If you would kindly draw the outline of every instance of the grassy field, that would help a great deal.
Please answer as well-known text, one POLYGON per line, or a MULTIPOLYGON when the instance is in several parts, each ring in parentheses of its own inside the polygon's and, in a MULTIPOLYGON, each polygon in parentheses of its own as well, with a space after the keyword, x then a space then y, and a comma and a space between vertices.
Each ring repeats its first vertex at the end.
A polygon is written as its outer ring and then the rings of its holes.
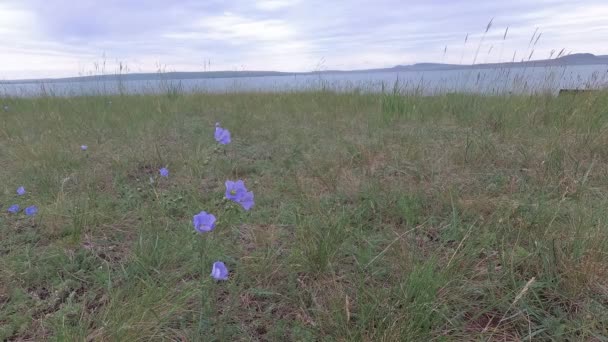
POLYGON ((542 340, 607 341, 608 331, 608 96, 600 94, 563 97, 450 95, 430 97, 313 92, 293 94, 174 95, 19 99, 0 100, 8 108, 0 113, 0 340, 229 341, 534 341, 542 340), (224 181, 242 179, 255 195, 255 206, 248 212, 224 200, 224 181), (218 217, 216 230, 200 236, 192 229, 192 217, 203 209, 218 217), (232 132, 232 143, 221 147, 212 137, 216 120, 232 132), (220 283, 209 277, 214 260, 225 261, 231 278, 220 283), (40 211, 33 217, 6 212, 11 204, 37 205, 40 211), (168 167, 169 178, 159 178, 158 169, 168 167), (26 195, 16 196, 18 186, 25 186, 26 195))

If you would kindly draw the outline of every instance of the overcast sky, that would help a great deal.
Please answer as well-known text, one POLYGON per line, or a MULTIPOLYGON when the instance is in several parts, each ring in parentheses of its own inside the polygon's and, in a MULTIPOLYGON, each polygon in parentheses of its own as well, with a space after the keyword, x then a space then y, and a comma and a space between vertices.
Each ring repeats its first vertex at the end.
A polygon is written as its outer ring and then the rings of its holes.
POLYGON ((511 61, 515 52, 517 61, 528 57, 534 48, 533 59, 546 58, 554 50, 608 54, 608 0, 430 0, 420 1, 398 0, 245 0, 227 1, 205 0, 0 0, 0 79, 71 76, 99 71, 106 60, 105 72, 116 73, 118 60, 127 65, 129 72, 169 71, 250 70, 309 71, 323 69, 360 69, 426 62, 472 63, 478 50, 476 62, 511 61), (494 17, 493 24, 482 42, 482 37, 488 23, 494 17), (530 47, 530 40, 538 28, 534 41, 540 35, 535 47, 530 47), (507 38, 502 39, 508 26, 507 38))

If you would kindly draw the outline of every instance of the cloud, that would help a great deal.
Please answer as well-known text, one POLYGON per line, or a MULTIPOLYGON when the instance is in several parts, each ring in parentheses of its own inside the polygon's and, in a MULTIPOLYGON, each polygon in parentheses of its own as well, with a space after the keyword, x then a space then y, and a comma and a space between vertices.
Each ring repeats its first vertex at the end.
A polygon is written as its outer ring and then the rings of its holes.
POLYGON ((298 3, 300 1, 294 0, 257 0, 259 1, 255 1, 255 6, 259 9, 265 11, 274 11, 285 8, 292 7, 298 3))
POLYGON ((294 37, 294 30, 286 21, 274 19, 256 20, 230 13, 226 13, 220 16, 205 17, 195 22, 193 28, 200 32, 209 39, 222 40, 252 42, 263 42, 267 41, 282 42, 294 37))
POLYGON ((0 58, 0 78, 51 76, 67 76, 94 70, 94 62, 106 59, 108 69, 117 69, 118 61, 126 63, 131 71, 156 71, 161 64, 173 70, 203 70, 211 60, 213 70, 255 69, 303 71, 321 68, 333 69, 372 68, 419 62, 440 61, 454 63, 488 62, 527 57, 533 51, 538 58, 548 57, 551 50, 565 48, 577 52, 608 54, 608 47, 599 44, 608 33, 608 25, 604 20, 608 15, 608 4, 603 0, 588 0, 576 2, 565 0, 516 0, 510 1, 428 0, 423 3, 399 0, 340 0, 332 1, 310 0, 237 0, 229 2, 218 0, 105 0, 102 6, 97 0, 3 0, 0 6, 0 38, 5 43, 0 58), (530 39, 537 29, 543 34, 536 44, 531 46, 530 39), (492 28, 484 34, 487 22, 494 17, 492 28), (502 39, 507 26, 510 30, 506 39, 502 39))

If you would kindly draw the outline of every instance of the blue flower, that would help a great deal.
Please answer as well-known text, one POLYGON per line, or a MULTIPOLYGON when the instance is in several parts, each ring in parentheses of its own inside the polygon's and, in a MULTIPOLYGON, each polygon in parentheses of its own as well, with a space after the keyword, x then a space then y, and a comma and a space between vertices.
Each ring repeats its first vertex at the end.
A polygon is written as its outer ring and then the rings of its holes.
POLYGON ((254 197, 253 192, 247 192, 239 199, 238 203, 247 211, 251 209, 254 205, 254 197))
POLYGON ((88 146, 86 145, 81 145, 81 147, 80 147, 82 151, 87 151, 88 150, 88 146))
POLYGON ((200 233, 203 233, 211 231, 215 228, 215 224, 216 220, 215 216, 204 211, 202 211, 198 214, 193 216, 193 225, 195 230, 200 233))
POLYGON ((18 191, 16 191, 19 196, 23 196, 26 192, 24 187, 22 186, 21 186, 16 190, 18 191))
POLYGON ((225 184, 226 188, 225 197, 230 200, 240 204, 245 210, 249 210, 253 207, 254 203, 254 197, 253 192, 249 192, 245 186, 242 180, 235 181, 226 181, 225 184))
POLYGON ((229 180, 225 182, 226 189, 225 196, 225 197, 230 200, 237 201, 237 199, 241 197, 243 194, 247 192, 247 190, 244 184, 244 180, 231 181, 229 180))
POLYGON ((15 204, 13 205, 8 208, 8 212, 14 214, 15 214, 19 211, 20 207, 18 204, 15 204))
POLYGON ((30 206, 25 209, 25 213, 27 216, 31 216, 35 215, 38 211, 38 208, 35 206, 30 206))
POLYGON ((231 141, 231 135, 229 131, 220 127, 219 123, 216 123, 215 128, 215 140, 219 143, 223 145, 229 144, 231 141))
POLYGON ((217 261, 213 263, 211 275, 214 279, 219 280, 228 280, 229 271, 228 270, 224 263, 220 261, 217 261))
POLYGON ((162 177, 167 178, 169 175, 169 170, 166 168, 164 167, 160 169, 159 172, 161 176, 162 177))

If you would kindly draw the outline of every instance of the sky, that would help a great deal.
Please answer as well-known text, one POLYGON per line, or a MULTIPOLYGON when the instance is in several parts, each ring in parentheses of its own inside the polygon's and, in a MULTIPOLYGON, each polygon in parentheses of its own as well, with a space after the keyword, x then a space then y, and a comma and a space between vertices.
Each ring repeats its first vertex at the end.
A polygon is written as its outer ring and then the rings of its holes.
POLYGON ((426 62, 466 64, 515 60, 547 58, 563 49, 570 53, 587 52, 597 54, 608 54, 608 1, 604 0, 429 0, 421 1, 399 0, 230 0, 0 0, 0 80, 73 76, 104 73, 129 72, 246 70, 305 71, 365 69, 426 62))

